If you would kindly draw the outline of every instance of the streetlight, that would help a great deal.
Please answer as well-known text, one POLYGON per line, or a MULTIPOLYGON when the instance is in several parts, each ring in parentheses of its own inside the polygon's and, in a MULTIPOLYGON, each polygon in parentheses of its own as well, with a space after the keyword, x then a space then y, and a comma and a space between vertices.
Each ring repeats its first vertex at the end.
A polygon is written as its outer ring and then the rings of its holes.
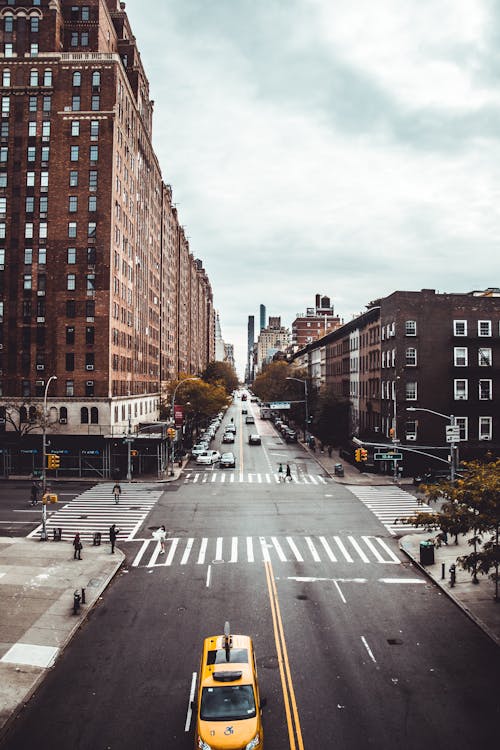
POLYGON ((308 412, 308 393, 307 380, 294 377, 286 377, 286 380, 294 380, 300 382, 304 385, 305 405, 305 418, 304 437, 304 441, 307 442, 308 428, 309 421, 308 412))
MULTIPOLYGON (((451 456, 450 465, 451 482, 455 481, 458 465, 458 447, 455 441, 456 439, 454 435, 455 430, 453 430, 450 447, 451 456)), ((420 407, 407 407, 406 411, 414 412, 419 411, 427 412, 441 417, 445 419, 449 420, 451 428, 457 427, 454 415, 448 415, 431 409, 420 407)))
POLYGON ((42 436, 42 524, 41 541, 47 541, 46 522, 46 505, 43 499, 46 492, 46 437, 47 415, 47 395, 49 386, 52 380, 57 380, 57 376, 53 375, 48 379, 45 387, 43 407, 42 436))
MULTIPOLYGON (((179 382, 174 389, 172 396, 171 412, 171 416, 174 420, 175 425, 175 399, 176 393, 179 387, 183 384, 188 381, 200 380, 200 378, 196 376, 192 376, 184 379, 179 382)), ((174 440, 172 437, 171 442, 171 467, 170 476, 173 476, 174 472, 174 440)))

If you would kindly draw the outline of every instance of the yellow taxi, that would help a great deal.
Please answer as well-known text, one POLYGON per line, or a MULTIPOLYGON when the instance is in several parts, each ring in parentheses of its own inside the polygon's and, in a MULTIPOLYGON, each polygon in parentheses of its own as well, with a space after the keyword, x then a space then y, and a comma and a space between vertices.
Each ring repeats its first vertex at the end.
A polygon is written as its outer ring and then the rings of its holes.
POLYGON ((254 652, 252 640, 249 636, 230 634, 229 623, 226 622, 223 635, 209 637, 204 640, 199 676, 198 697, 196 707, 195 750, 260 750, 264 747, 261 709, 264 703, 260 701, 254 652))

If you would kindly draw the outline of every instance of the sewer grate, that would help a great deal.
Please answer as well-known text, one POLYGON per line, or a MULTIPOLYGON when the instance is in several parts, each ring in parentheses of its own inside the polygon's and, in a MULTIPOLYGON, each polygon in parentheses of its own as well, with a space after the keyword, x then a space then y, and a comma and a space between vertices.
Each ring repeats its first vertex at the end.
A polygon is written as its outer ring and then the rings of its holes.
POLYGON ((396 638, 388 638, 387 641, 389 645, 402 645, 403 643, 404 642, 400 639, 396 638))

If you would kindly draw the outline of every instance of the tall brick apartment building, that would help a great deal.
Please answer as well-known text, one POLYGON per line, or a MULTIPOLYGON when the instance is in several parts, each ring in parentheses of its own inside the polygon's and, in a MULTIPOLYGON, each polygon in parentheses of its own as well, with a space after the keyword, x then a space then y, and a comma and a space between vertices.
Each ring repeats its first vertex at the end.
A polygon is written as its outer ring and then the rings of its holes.
MULTIPOLYGON (((160 393, 166 382, 182 373, 199 373, 214 356, 214 315, 211 285, 200 261, 194 258, 172 202, 172 188, 164 184, 152 143, 153 103, 140 57, 123 4, 115 0, 26 0, 22 3, 0 0, 0 71, 1 95, 0 166, 0 408, 21 407, 22 419, 29 419, 30 409, 40 408, 48 379, 55 374, 49 390, 51 452, 61 452, 66 467, 96 466, 109 475, 123 447, 118 435, 158 418, 160 393)), ((141 470, 147 468, 149 452, 155 455, 165 446, 149 443, 140 449, 141 470)), ((2 442, 9 444, 8 419, 2 442)))
MULTIPOLYGON (((320 357, 325 375, 322 381, 339 396, 350 400, 350 434, 368 441, 391 442, 394 438, 409 449, 425 450, 436 456, 447 459, 445 429, 452 415, 460 430, 459 456, 468 458, 484 455, 488 451, 500 456, 500 290, 491 289, 463 294, 440 294, 429 288, 418 292, 398 291, 370 304, 366 312, 321 339, 312 343, 296 355, 294 362, 309 369, 310 375, 319 386, 314 363, 320 357)), ((410 471, 433 463, 431 459, 408 450, 404 455, 405 470, 410 471)))

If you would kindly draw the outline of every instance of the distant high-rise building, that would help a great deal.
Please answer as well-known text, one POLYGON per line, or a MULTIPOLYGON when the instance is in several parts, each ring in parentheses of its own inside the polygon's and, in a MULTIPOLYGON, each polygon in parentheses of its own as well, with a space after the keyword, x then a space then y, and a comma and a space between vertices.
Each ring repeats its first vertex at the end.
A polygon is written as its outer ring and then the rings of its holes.
POLYGON ((248 330, 247 353, 247 363, 245 377, 246 382, 253 382, 254 370, 253 362, 254 354, 255 323, 254 315, 250 315, 252 316, 248 316, 248 330))
POLYGON ((260 373, 264 365, 272 361, 274 355, 280 352, 285 352, 289 344, 289 331, 285 327, 281 326, 281 317, 269 317, 269 326, 260 331, 257 344, 257 354, 256 371, 260 373))
POLYGON ((266 308, 264 304, 260 304, 260 330, 263 330, 266 326, 266 308))

